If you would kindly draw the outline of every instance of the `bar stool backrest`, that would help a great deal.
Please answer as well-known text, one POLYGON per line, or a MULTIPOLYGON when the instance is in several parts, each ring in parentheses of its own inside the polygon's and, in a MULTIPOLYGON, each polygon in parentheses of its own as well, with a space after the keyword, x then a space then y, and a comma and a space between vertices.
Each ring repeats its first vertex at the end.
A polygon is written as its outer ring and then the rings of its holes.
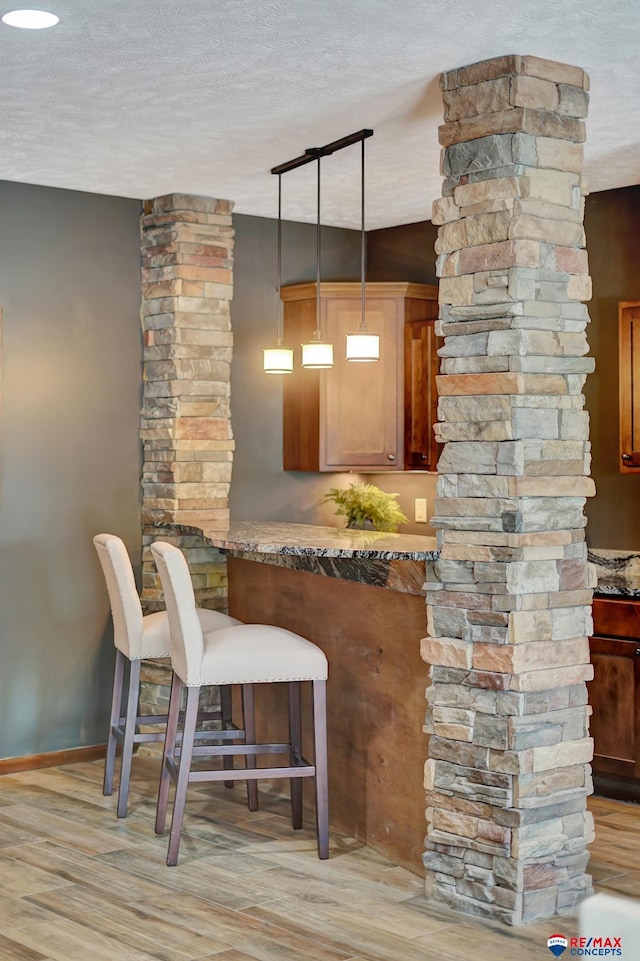
POLYGON ((143 628, 143 613, 128 552, 122 540, 114 534, 102 533, 95 536, 93 540, 104 575, 109 596, 113 621, 115 646, 129 659, 141 658, 142 650, 143 628))
POLYGON ((172 652, 171 656, 173 669, 187 686, 199 686, 204 646, 202 629, 197 612, 194 591, 188 566, 183 554, 178 548, 166 542, 156 541, 150 546, 161 579, 169 622, 172 652))

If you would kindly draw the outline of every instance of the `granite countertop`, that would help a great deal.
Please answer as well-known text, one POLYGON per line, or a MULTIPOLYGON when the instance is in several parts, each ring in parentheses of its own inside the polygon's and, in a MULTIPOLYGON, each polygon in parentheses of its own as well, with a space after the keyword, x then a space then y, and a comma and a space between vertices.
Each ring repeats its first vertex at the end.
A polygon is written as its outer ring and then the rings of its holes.
POLYGON ((601 549, 591 548, 587 559, 596 566, 597 580, 596 594, 606 596, 634 599, 640 599, 640 554, 636 552, 608 549, 601 549))
POLYGON ((217 529, 204 521, 198 525, 170 525, 182 532, 202 535, 208 544, 226 551, 241 553, 299 556, 307 555, 330 558, 363 558, 389 560, 435 560, 438 556, 436 538, 418 535, 396 534, 299 524, 262 521, 232 521, 226 530, 217 529))
MULTIPOLYGON (((439 558, 436 538, 419 535, 396 534, 292 523, 264 521, 232 521, 226 529, 215 528, 205 519, 199 524, 171 524, 166 526, 185 534, 200 535, 209 545, 233 554, 285 565, 286 558, 306 559, 305 568, 320 573, 372 583, 387 582, 389 575, 389 567, 373 570, 360 564, 357 571, 341 563, 341 559, 354 559, 364 561, 433 561, 439 558)), ((588 559, 596 567, 597 577, 596 595, 640 599, 640 552, 590 548, 588 559)), ((417 582, 412 587, 400 589, 418 590, 417 582)))

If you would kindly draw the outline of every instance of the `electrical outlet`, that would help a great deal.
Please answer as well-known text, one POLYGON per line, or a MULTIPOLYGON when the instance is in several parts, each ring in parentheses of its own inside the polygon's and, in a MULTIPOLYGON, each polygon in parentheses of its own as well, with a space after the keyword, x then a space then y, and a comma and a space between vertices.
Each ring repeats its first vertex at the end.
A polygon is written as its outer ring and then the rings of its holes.
POLYGON ((414 498, 414 518, 416 523, 427 523, 427 498, 414 498))

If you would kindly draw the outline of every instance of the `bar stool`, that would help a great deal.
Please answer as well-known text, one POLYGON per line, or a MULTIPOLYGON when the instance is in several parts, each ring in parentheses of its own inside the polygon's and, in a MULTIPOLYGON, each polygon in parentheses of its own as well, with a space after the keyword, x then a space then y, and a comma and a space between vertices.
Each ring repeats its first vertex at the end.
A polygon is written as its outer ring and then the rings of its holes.
POLYGON ((192 782, 248 779, 248 784, 260 778, 291 778, 292 827, 302 828, 302 777, 315 777, 317 838, 318 854, 321 859, 329 858, 329 844, 326 715, 326 683, 328 668, 326 656, 316 645, 294 633, 277 627, 255 624, 244 624, 208 633, 204 632, 198 617, 188 566, 182 552, 171 544, 157 541, 151 547, 163 587, 171 634, 173 675, 155 829, 158 834, 164 831, 171 778, 176 782, 167 864, 171 866, 177 863, 188 784, 192 782), (193 746, 199 692, 201 686, 240 684, 243 692, 245 743, 193 746), (283 682, 289 683, 289 743, 256 743, 253 700, 253 684, 283 682), (315 754, 313 765, 302 757, 300 696, 302 681, 311 681, 313 686, 314 737, 315 754), (238 755, 246 758, 246 769, 191 771, 192 757, 205 755, 223 757, 238 755), (256 768, 256 755, 260 754, 288 754, 288 766, 256 768), (183 687, 187 689, 180 750, 176 750, 183 687))
MULTIPOLYGON (((117 810, 117 817, 126 817, 131 767, 134 745, 142 742, 163 741, 167 715, 138 715, 141 664, 144 659, 169 657, 171 652, 169 626, 166 611, 144 615, 136 588, 133 570, 127 550, 122 540, 113 534, 102 533, 95 536, 93 540, 104 575, 109 596, 113 622, 116 657, 103 787, 103 794, 112 795, 117 744, 122 744, 122 753, 117 810), (162 726, 162 730, 141 733, 136 730, 138 724, 162 726), (129 662, 128 681, 124 685, 125 661, 129 662), (126 710, 121 714, 123 697, 126 701, 126 710)), ((240 624, 238 620, 220 612, 198 608, 196 612, 203 629, 208 632, 240 624)), ((231 688, 221 689, 221 712, 210 712, 200 716, 208 719, 221 719, 224 726, 231 726, 231 688)))

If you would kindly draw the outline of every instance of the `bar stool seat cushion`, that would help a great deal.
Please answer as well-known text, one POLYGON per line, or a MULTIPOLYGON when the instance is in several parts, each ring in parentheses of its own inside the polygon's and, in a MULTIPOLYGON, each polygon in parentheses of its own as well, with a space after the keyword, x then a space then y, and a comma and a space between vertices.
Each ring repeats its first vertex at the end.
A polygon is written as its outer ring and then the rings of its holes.
MULTIPOLYGON (((166 611, 160 611, 143 616, 142 624, 143 628, 141 646, 141 653, 137 656, 142 659, 151 658, 171 657, 171 647, 168 617, 166 611)), ((204 634, 242 624, 242 622, 224 613, 203 608, 197 608, 197 615, 204 634)), ((130 659, 137 659, 130 655, 130 659)))
POLYGON ((324 652, 310 641, 288 630, 268 625, 254 624, 243 624, 203 635, 204 646, 200 676, 197 680, 190 683, 184 679, 187 686, 218 684, 244 684, 314 680, 326 680, 328 675, 328 663, 324 652))

